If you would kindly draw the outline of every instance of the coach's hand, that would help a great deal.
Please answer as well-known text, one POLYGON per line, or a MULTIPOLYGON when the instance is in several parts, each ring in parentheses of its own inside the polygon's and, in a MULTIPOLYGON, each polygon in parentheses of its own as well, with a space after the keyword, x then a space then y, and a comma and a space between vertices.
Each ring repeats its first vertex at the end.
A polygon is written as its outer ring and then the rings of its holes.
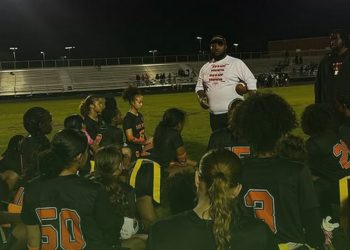
POLYGON ((200 106, 204 109, 208 109, 209 107, 209 100, 207 96, 203 90, 201 90, 197 92, 197 95, 200 106))

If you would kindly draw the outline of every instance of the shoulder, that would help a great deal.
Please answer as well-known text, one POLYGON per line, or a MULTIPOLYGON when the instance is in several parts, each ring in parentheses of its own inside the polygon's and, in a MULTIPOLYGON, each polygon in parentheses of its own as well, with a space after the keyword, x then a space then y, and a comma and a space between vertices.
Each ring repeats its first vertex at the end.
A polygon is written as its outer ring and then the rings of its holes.
POLYGON ((152 231, 160 233, 164 231, 162 230, 168 231, 173 229, 182 228, 184 226, 196 221, 196 218, 198 221, 199 219, 197 215, 197 219, 195 213, 191 210, 189 210, 176 215, 171 216, 167 218, 157 221, 152 227, 152 231))

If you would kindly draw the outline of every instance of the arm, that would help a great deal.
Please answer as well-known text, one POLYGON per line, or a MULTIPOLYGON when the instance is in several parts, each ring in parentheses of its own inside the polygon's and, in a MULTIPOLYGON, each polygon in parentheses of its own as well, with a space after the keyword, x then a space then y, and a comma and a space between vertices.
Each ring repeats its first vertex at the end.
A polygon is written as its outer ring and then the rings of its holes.
POLYGON ((203 85, 203 72, 202 68, 199 73, 199 74, 195 91, 196 91, 198 101, 202 108, 207 109, 209 108, 209 102, 208 98, 206 94, 206 90, 204 86, 203 85))
POLYGON ((146 141, 145 140, 144 136, 140 136, 140 138, 138 138, 134 137, 131 127, 130 129, 126 129, 125 132, 127 141, 130 142, 137 144, 142 144, 146 141))
POLYGON ((26 225, 27 243, 28 249, 31 250, 39 250, 40 246, 41 236, 40 229, 39 225, 26 225))
POLYGON ((248 89, 248 94, 250 95, 255 93, 257 89, 257 84, 256 86, 257 81, 254 76, 253 74, 243 61, 240 60, 240 62, 238 66, 238 70, 237 74, 240 80, 245 83, 248 89))
POLYGON ((146 195, 146 196, 141 197, 136 199, 136 206, 139 214, 144 225, 145 231, 148 232, 151 225, 151 224, 157 220, 157 215, 155 209, 153 205, 153 200, 151 196, 146 195))

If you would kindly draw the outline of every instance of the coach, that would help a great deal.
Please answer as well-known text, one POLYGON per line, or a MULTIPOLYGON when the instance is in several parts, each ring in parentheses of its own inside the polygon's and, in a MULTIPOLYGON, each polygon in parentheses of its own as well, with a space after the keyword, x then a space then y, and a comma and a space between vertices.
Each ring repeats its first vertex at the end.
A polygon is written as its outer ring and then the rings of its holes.
POLYGON ((236 88, 237 84, 243 84, 243 88, 248 92, 256 91, 256 79, 244 62, 239 59, 226 55, 227 46, 226 39, 220 35, 216 35, 210 40, 211 60, 204 65, 200 70, 196 87, 196 92, 201 106, 206 109, 209 109, 210 115, 210 124, 212 131, 222 128, 227 127, 228 117, 227 119, 228 106, 231 101, 236 98, 243 98, 244 92, 237 93, 236 88))

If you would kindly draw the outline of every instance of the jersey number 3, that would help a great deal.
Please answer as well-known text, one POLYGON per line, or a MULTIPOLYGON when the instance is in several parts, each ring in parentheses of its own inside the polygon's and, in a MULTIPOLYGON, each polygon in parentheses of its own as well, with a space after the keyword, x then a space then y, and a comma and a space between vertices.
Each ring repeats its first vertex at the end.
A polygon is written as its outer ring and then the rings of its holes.
POLYGON ((86 242, 84 241, 81 229, 80 221, 80 217, 75 210, 67 209, 61 209, 58 215, 57 208, 53 207, 47 207, 45 208, 37 208, 36 211, 38 217, 41 223, 42 238, 41 247, 42 250, 54 250, 58 248, 58 245, 60 245, 61 249, 82 249, 86 246, 86 242), (50 221, 58 220, 59 226, 58 230, 50 223, 50 221), (59 229, 60 235, 60 238, 58 234, 59 229))
POLYGON ((277 233, 275 214, 275 210, 274 197, 265 189, 249 189, 245 195, 244 198, 245 206, 247 207, 251 207, 253 208, 255 213, 255 217, 256 217, 264 221, 270 228, 274 233, 277 233))

